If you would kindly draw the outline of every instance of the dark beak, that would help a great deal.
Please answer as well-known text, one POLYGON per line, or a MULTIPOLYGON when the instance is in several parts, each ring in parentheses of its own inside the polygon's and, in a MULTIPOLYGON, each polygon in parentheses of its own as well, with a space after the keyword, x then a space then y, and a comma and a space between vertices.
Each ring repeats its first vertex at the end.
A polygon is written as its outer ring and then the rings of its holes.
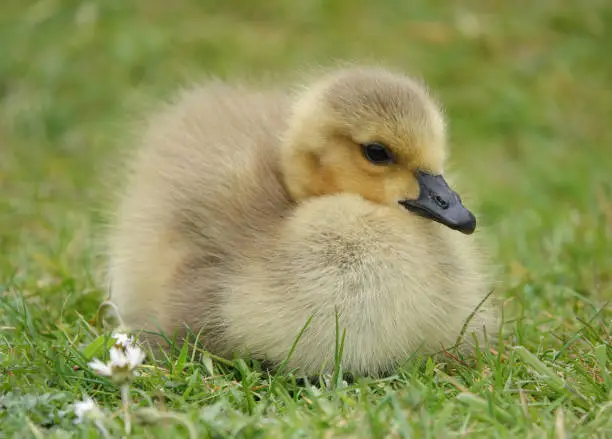
POLYGON ((416 177, 420 187, 420 193, 418 199, 414 200, 402 200, 398 202, 410 211, 422 216, 433 220, 466 234, 470 234, 474 232, 476 225, 476 220, 474 216, 468 209, 464 207, 458 194, 453 191, 441 175, 435 175, 422 171, 416 171, 416 177))

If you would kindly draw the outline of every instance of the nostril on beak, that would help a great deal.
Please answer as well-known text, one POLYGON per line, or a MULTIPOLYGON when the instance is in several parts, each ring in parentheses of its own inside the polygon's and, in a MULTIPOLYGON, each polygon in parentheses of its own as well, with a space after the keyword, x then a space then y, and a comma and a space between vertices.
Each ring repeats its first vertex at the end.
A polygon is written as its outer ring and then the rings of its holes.
POLYGON ((439 195, 435 193, 431 192, 433 193, 430 193, 430 196, 437 205, 443 209, 447 209, 449 207, 449 203, 443 198, 439 195))

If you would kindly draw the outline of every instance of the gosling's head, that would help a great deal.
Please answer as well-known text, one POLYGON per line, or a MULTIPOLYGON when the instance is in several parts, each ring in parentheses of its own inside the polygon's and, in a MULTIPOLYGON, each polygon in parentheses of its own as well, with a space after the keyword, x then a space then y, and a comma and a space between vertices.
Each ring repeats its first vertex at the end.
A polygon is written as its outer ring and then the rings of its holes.
POLYGON ((338 193, 358 194, 370 201, 384 205, 402 208, 468 234, 474 231, 476 222, 472 213, 464 207, 459 196, 448 185, 443 176, 446 153, 445 125, 442 113, 423 86, 411 78, 380 69, 358 68, 338 71, 313 84, 296 99, 282 145, 282 165, 285 185, 291 197, 297 202, 316 196, 338 193))

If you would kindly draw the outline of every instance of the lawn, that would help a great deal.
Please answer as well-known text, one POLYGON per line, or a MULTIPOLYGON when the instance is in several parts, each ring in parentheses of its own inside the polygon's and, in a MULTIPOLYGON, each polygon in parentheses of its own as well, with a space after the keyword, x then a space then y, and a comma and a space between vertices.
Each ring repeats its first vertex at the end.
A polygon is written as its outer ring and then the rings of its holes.
POLYGON ((515 437, 612 437, 612 238, 612 56, 612 5, 608 0, 519 2, 485 1, 282 1, 221 0, 169 2, 158 0, 2 0, 0 12, 0 437, 99 437, 99 430, 91 422, 75 423, 72 405, 89 394, 105 412, 105 426, 115 438, 124 430, 121 396, 116 385, 87 368, 92 343, 104 332, 95 324, 96 309, 106 290, 100 275, 105 263, 99 248, 114 183, 108 176, 115 156, 131 145, 125 140, 134 116, 152 100, 170 95, 181 84, 213 73, 223 77, 288 77, 306 68, 335 60, 380 61, 424 77, 447 108, 452 144, 452 165, 478 214, 498 272, 496 292, 505 305, 502 341, 470 358, 449 358, 443 364, 414 358, 388 379, 304 386, 288 373, 271 376, 254 363, 241 361, 225 364, 198 351, 183 350, 158 363, 147 362, 130 388, 134 424, 131 437, 188 437, 190 429, 199 437, 351 437, 515 437))

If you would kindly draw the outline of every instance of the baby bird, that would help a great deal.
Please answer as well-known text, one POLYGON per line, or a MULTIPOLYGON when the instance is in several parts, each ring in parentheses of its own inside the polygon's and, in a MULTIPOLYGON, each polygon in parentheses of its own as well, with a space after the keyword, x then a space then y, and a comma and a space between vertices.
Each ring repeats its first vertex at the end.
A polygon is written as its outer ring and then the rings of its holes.
POLYGON ((445 181, 444 166, 447 154, 444 116, 423 85, 405 75, 377 67, 349 67, 329 72, 294 94, 281 91, 260 90, 214 82, 183 91, 176 99, 150 118, 131 166, 127 187, 121 199, 110 236, 110 294, 127 326, 185 336, 186 328, 198 333, 206 349, 222 357, 249 356, 278 365, 289 357, 286 367, 312 376, 334 370, 337 328, 344 333, 342 369, 354 375, 384 376, 415 353, 431 355, 453 345, 466 325, 463 349, 467 353, 498 329, 496 307, 480 304, 490 289, 484 258, 475 238, 476 219, 445 181))

